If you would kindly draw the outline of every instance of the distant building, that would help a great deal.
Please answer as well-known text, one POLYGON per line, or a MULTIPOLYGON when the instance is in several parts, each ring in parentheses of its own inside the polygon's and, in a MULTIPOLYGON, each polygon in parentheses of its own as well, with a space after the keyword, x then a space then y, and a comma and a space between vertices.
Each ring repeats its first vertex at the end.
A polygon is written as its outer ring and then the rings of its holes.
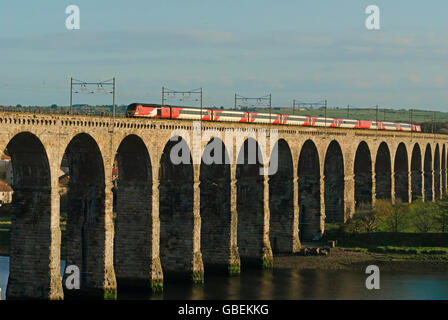
POLYGON ((1 177, 5 180, 8 185, 13 185, 13 170, 12 166, 11 157, 7 155, 3 154, 0 157, 0 177, 1 177))
POLYGON ((112 180, 114 183, 117 179, 118 181, 118 166, 116 162, 114 162, 114 165, 112 171, 112 180))
POLYGON ((7 203, 11 203, 12 202, 12 198, 13 190, 4 180, 0 180, 0 206, 7 203))
POLYGON ((71 177, 67 174, 65 174, 59 177, 59 186, 60 194, 64 194, 66 193, 68 189, 68 185, 70 178, 71 177))

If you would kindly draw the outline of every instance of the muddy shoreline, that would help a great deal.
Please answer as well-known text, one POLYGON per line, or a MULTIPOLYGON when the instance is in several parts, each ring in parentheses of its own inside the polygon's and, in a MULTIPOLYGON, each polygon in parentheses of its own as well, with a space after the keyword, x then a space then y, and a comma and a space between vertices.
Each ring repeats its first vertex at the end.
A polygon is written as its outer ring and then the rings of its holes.
POLYGON ((343 270, 364 271, 367 266, 373 264, 379 266, 381 270, 386 271, 414 272, 418 273, 425 272, 448 272, 448 257, 436 255, 418 255, 396 254, 388 254, 364 252, 356 252, 341 248, 333 248, 328 256, 311 256, 289 255, 277 255, 274 259, 274 269, 281 269, 310 270, 343 270))
MULTIPOLYGON (((309 270, 325 270, 334 271, 339 270, 360 271, 364 272, 366 267, 373 264, 378 266, 382 271, 391 271, 415 273, 448 272, 448 256, 444 255, 418 255, 396 254, 388 254, 350 251, 350 249, 337 247, 331 249, 329 255, 325 256, 307 256, 282 254, 274 256, 273 269, 280 269, 309 270)), ((0 256, 8 256, 8 252, 2 252, 0 249, 0 256)))

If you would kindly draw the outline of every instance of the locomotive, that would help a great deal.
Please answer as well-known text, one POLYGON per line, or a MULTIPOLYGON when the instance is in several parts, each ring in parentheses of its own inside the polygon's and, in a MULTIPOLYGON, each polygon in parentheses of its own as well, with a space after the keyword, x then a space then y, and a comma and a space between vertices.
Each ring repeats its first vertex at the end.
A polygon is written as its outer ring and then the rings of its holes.
POLYGON ((183 119, 194 120, 249 123, 264 123, 280 125, 290 125, 319 127, 342 128, 379 130, 408 131, 421 132, 421 126, 407 123, 348 119, 326 118, 322 117, 306 116, 290 115, 271 113, 264 113, 221 109, 219 110, 207 108, 202 109, 198 108, 164 105, 136 103, 131 103, 126 110, 126 117, 142 117, 183 120, 183 119))

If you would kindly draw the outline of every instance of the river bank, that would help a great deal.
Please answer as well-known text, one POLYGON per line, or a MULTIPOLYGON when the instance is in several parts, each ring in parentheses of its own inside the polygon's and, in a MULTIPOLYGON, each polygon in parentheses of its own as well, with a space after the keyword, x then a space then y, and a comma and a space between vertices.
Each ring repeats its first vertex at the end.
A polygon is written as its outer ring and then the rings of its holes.
MULTIPOLYGON (((440 254, 408 254, 386 253, 376 253, 361 251, 357 249, 337 247, 331 249, 327 256, 312 256, 290 255, 283 254, 274 256, 273 269, 280 269, 309 270, 332 270, 363 271, 369 265, 375 265, 379 266, 381 270, 388 271, 417 272, 415 273, 426 272, 448 272, 448 255, 440 254)), ((8 250, 0 249, 0 256, 8 256, 8 250)))
POLYGON ((388 271, 419 272, 448 272, 448 255, 444 254, 409 254, 387 253, 375 253, 363 251, 357 249, 336 247, 331 249, 327 256, 311 256, 289 255, 279 255, 274 257, 274 269, 281 269, 312 270, 364 270, 369 265, 373 264, 378 266, 381 270, 388 271))

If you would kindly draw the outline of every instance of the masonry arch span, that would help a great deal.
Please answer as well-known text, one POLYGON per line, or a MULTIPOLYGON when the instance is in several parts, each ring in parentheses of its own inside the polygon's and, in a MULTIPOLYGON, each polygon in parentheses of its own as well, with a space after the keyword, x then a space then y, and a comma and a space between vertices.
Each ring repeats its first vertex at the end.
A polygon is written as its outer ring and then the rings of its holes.
POLYGON ((230 159, 225 146, 221 139, 215 137, 210 140, 207 145, 201 158, 200 175, 200 201, 201 223, 201 249, 205 272, 228 272, 229 262, 229 258, 231 254, 230 240, 231 234, 230 190, 230 159))
POLYGON ((164 275, 164 280, 170 281, 175 279, 190 280, 193 272, 193 241, 194 219, 193 207, 194 187, 194 172, 190 150, 185 140, 178 136, 171 139, 165 146, 161 157, 160 164, 159 208, 160 226, 160 258, 164 275))
MULTIPOLYGON (((354 168, 355 190, 355 205, 357 209, 361 204, 372 205, 372 165, 370 149, 365 141, 362 141, 358 146, 355 156, 354 168)), ((390 161, 389 164, 390 167, 390 161)))
POLYGON ((325 221, 331 223, 341 223, 345 222, 344 207, 344 161, 342 151, 339 143, 335 140, 333 140, 328 147, 325 158, 324 170, 325 192, 325 221))
MULTIPOLYGON (((66 268, 71 265, 76 265, 80 268, 82 286, 81 293, 102 292, 105 288, 103 283, 110 281, 109 285, 115 288, 115 277, 113 267, 106 262, 106 235, 107 231, 106 214, 112 214, 112 212, 106 212, 106 204, 105 175, 103 158, 97 143, 89 134, 81 133, 72 138, 65 150, 61 166, 67 168, 68 184, 66 207, 67 216, 65 246, 66 250, 66 268)), ((66 290, 66 295, 78 295, 79 293, 66 290)))
POLYGON ((392 190, 391 189, 391 160, 390 151, 386 142, 382 142, 379 147, 377 153, 375 163, 375 186, 376 184, 375 192, 375 199, 390 199, 392 190))
POLYGON ((127 136, 121 141, 116 154, 112 175, 114 190, 115 215, 114 250, 114 267, 119 288, 127 287, 132 288, 140 287, 150 289, 151 285, 152 245, 152 168, 149 153, 142 139, 136 135, 132 134, 127 136))
POLYGON ((408 159, 408 155, 406 147, 404 143, 400 143, 398 147, 395 155, 394 164, 394 170, 395 188, 394 192, 395 196, 395 199, 399 199, 403 202, 409 202, 409 176, 408 159))
POLYGON ((7 152, 11 158, 13 178, 12 184, 13 192, 10 208, 11 218, 9 278, 6 293, 7 299, 20 298, 38 298, 43 299, 62 298, 62 284, 59 272, 60 260, 60 238, 59 213, 56 206, 52 206, 52 200, 57 201, 52 194, 51 176, 49 163, 46 151, 40 139, 32 133, 23 132, 16 135, 11 139, 6 148, 7 152))
POLYGON ((427 201, 433 201, 434 197, 433 190, 433 167, 432 154, 431 145, 428 143, 425 150, 424 165, 424 200, 427 201))
POLYGON ((263 240, 264 226, 264 177, 259 170, 263 167, 263 162, 261 156, 261 151, 256 140, 252 138, 248 138, 244 142, 238 154, 236 171, 237 187, 237 210, 238 214, 237 235, 237 241, 242 265, 259 265, 262 261, 264 244, 263 240))
POLYGON ((274 253, 285 252, 289 253, 293 251, 294 232, 299 232, 293 230, 294 213, 293 174, 293 163, 291 151, 289 145, 284 139, 279 139, 274 146, 270 161, 277 161, 277 165, 278 171, 269 177, 269 194, 270 216, 270 241, 272 249, 274 253))
POLYGON ((320 182, 320 165, 318 151, 313 141, 307 140, 302 147, 299 158, 298 171, 299 206, 299 237, 301 241, 307 241, 320 238, 322 234, 321 221, 320 182))

